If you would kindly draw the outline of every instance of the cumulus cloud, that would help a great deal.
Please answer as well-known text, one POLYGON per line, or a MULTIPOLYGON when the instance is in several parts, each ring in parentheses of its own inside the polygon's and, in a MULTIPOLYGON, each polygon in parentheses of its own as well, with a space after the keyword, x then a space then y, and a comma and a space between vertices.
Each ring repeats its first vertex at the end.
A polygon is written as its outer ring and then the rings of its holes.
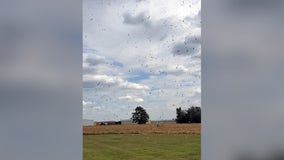
POLYGON ((141 28, 137 28, 135 32, 133 32, 134 35, 142 38, 146 38, 149 40, 156 40, 161 41, 165 39, 168 35, 171 29, 172 24, 168 22, 168 19, 152 20, 151 21, 151 16, 144 12, 142 12, 136 15, 134 15, 128 12, 127 12, 123 14, 123 23, 127 25, 131 25, 140 27, 141 28))
POLYGON ((137 102, 143 102, 145 100, 141 98, 135 98, 134 101, 137 102))
POLYGON ((123 15, 123 19, 124 17, 123 23, 133 25, 142 24, 146 26, 149 26, 150 24, 149 20, 150 16, 146 16, 144 12, 143 12, 139 14, 135 16, 134 16, 129 13, 124 13, 123 15))
POLYGON ((82 101, 83 111, 91 108, 92 109, 101 109, 101 108, 100 105, 99 107, 97 103, 93 101, 92 102, 90 101, 86 101, 84 100, 82 101))
POLYGON ((133 98, 134 97, 128 95, 126 96, 122 96, 117 99, 124 99, 128 100, 133 98))
POLYGON ((189 69, 187 68, 183 65, 178 65, 174 66, 169 66, 166 72, 169 74, 178 75, 179 75, 189 72, 189 69))
POLYGON ((94 55, 88 55, 90 56, 86 57, 85 62, 89 64, 90 66, 94 66, 102 64, 105 64, 106 62, 105 58, 104 57, 93 54, 94 55))
POLYGON ((192 26, 200 28, 201 26, 201 9, 200 9, 197 15, 193 17, 189 16, 188 16, 184 19, 192 25, 192 26))
POLYGON ((201 40, 200 36, 187 36, 183 42, 177 43, 174 46, 172 50, 173 55, 179 55, 183 56, 194 55, 200 52, 201 46, 201 40))
POLYGON ((147 90, 150 88, 146 85, 135 83, 129 82, 119 77, 103 75, 83 75, 83 80, 84 84, 87 84, 83 87, 87 88, 91 88, 98 85, 102 85, 106 84, 107 85, 111 85, 116 86, 120 88, 134 89, 141 90, 147 90))
POLYGON ((83 100, 82 103, 83 107, 89 105, 90 103, 91 102, 87 102, 83 100))
POLYGON ((139 98, 127 95, 128 96, 122 96, 117 99, 124 100, 131 100, 135 102, 142 102, 145 100, 143 98, 139 98))
POLYGON ((88 53, 83 53, 83 75, 98 74, 96 75, 105 74, 111 74, 119 73, 119 71, 118 70, 123 67, 123 64, 120 62, 116 61, 112 59, 107 58, 104 56, 97 54, 99 53, 86 52, 88 53))
POLYGON ((194 90, 195 92, 200 93, 201 93, 201 86, 197 86, 194 90))

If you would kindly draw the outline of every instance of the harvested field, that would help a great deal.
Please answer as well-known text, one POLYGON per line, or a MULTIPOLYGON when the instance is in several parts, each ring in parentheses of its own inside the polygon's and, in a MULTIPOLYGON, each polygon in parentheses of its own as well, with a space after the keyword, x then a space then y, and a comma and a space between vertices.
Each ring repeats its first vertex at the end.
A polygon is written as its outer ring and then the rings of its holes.
POLYGON ((200 134, 201 130, 201 125, 199 124, 170 124, 165 123, 163 124, 157 124, 131 125, 119 125, 99 126, 84 126, 83 129, 83 134, 85 135, 100 134, 200 134))

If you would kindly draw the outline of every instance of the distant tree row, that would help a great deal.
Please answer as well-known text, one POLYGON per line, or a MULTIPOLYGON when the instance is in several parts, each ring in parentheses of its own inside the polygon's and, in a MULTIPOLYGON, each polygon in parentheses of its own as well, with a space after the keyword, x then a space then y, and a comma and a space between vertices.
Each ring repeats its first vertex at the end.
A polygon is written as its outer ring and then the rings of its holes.
POLYGON ((193 106, 187 109, 183 110, 180 108, 182 107, 176 108, 176 123, 201 123, 201 108, 196 106, 193 106))
MULTIPOLYGON (((201 108, 196 106, 193 106, 185 110, 182 110, 181 107, 177 108, 176 109, 176 123, 201 123, 201 108)), ((149 119, 149 115, 148 114, 144 108, 140 106, 139 106, 135 108, 135 112, 132 113, 132 117, 131 118, 134 123, 143 124, 147 123, 149 119)))

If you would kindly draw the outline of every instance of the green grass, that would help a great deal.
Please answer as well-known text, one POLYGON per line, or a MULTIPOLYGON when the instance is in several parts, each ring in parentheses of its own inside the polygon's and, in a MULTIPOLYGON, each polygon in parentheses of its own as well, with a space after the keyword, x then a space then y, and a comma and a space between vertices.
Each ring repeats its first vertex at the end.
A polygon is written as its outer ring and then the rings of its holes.
POLYGON ((83 135, 83 160, 200 160, 200 135, 184 134, 108 134, 104 135, 83 135))

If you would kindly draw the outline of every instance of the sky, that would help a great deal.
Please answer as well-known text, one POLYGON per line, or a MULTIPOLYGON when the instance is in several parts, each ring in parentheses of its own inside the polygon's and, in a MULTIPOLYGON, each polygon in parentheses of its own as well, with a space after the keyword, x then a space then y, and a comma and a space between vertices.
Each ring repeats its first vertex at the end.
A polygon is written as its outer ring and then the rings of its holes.
POLYGON ((201 0, 172 0, 168 1, 154 0, 83 0, 83 99, 82 103, 83 107, 83 119, 88 119, 97 121, 114 120, 122 120, 129 119, 136 106, 142 106, 147 112, 151 120, 172 119, 176 117, 176 107, 187 108, 191 106, 201 106, 201 0))

